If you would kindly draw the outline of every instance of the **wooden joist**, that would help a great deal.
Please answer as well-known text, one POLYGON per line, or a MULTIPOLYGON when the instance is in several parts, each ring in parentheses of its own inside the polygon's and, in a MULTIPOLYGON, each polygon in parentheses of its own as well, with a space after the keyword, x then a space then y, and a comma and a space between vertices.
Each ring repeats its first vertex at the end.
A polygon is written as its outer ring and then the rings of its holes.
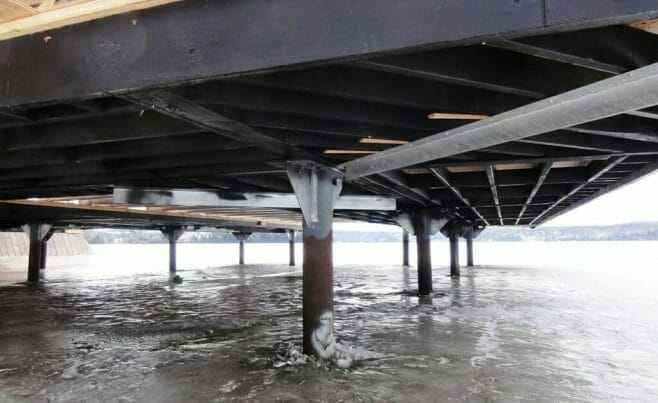
POLYGON ((641 21, 629 24, 631 27, 651 33, 656 34, 658 34, 658 19, 655 19, 651 20, 641 21))
POLYGON ((81 23, 114 15, 158 6, 182 0, 74 0, 70 1, 60 0, 0 0, 0 41, 20 36, 36 33, 69 25, 81 23))

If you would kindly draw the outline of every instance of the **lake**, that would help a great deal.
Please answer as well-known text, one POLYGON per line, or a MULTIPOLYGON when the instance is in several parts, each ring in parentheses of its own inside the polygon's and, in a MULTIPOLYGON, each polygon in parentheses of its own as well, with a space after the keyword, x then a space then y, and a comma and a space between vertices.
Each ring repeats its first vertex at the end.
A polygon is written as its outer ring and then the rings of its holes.
MULTIPOLYGON (((42 287, 0 286, 0 401, 173 401, 243 399, 267 400, 420 401, 530 401, 655 400, 658 390, 658 242, 475 242, 475 268, 462 268, 462 278, 450 279, 448 242, 433 242, 434 297, 419 300, 411 291, 417 286, 415 268, 401 268, 401 244, 335 243, 335 330, 338 341, 361 358, 351 369, 285 364, 285 354, 301 342, 301 244, 297 248, 297 268, 288 267, 287 244, 246 244, 246 266, 237 266, 238 244, 178 244, 180 284, 168 283, 168 245, 93 245, 95 254, 86 264, 52 267, 42 287)), ((463 244, 460 259, 465 262, 463 244)))

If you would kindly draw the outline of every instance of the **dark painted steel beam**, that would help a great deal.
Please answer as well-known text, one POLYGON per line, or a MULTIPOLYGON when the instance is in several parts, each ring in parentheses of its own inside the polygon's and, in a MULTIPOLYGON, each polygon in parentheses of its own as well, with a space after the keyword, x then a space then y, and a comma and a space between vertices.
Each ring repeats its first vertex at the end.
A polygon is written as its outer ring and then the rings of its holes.
POLYGON ((69 147, 91 144, 102 144, 128 140, 161 138, 169 136, 193 133, 200 131, 196 127, 155 113, 147 112, 143 114, 136 113, 125 115, 112 116, 69 122, 71 121, 5 129, 0 131, 0 151, 4 152, 24 150, 32 150, 44 148, 69 147))
POLYGON ((536 57, 553 60, 578 66, 611 74, 619 74, 627 71, 626 68, 594 60, 576 55, 565 53, 545 47, 523 43, 518 41, 508 40, 502 41, 487 43, 488 46, 499 48, 529 55, 536 57))
POLYGON ((640 170, 636 171, 620 180, 592 193, 577 201, 551 214, 545 214, 537 220, 534 224, 539 225, 549 220, 573 210, 597 198, 617 189, 621 188, 638 180, 645 176, 655 172, 658 168, 658 161, 647 162, 640 170))
POLYGON ((617 157, 619 158, 614 158, 608 161, 598 161, 592 164, 588 167, 591 171, 590 176, 586 181, 570 190, 570 191, 547 208, 540 214, 533 219, 529 225, 534 226, 538 221, 552 210, 568 199, 595 181, 610 170, 623 161, 626 157, 617 157))
POLYGON ((456 3, 449 0, 415 0, 403 3, 393 0, 336 1, 308 0, 280 0, 275 3, 263 0, 233 2, 191 0, 150 10, 124 14, 59 29, 50 33, 55 40, 45 45, 40 34, 0 42, 0 76, 5 78, 0 84, 1 106, 7 106, 67 99, 73 100, 107 94, 186 82, 275 70, 300 65, 338 61, 419 48, 474 43, 493 38, 506 38, 581 27, 624 23, 657 17, 658 13, 652 1, 634 0, 622 2, 587 0, 578 3, 577 19, 572 18, 572 4, 563 1, 487 2, 472 0, 456 3), (109 39, 113 40, 111 48, 97 45, 109 39), (249 35, 245 35, 244 27, 251 27, 249 35), (215 30, 217 35, 208 35, 209 30, 215 30))
POLYGON ((473 123, 375 154, 354 160, 344 164, 346 179, 350 180, 380 172, 384 172, 450 156, 457 154, 524 138, 604 118, 630 110, 640 109, 658 104, 658 63, 617 76, 492 117, 483 121, 473 123))
POLYGON ((463 196, 459 189, 458 189, 452 185, 449 177, 447 172, 441 168, 437 167, 429 168, 431 174, 433 175, 457 197, 461 202, 472 210, 474 214, 480 218, 485 224, 485 225, 489 225, 488 221, 482 216, 478 210, 471 205, 468 199, 463 196))
MULTIPOLYGON (((507 186, 534 185, 537 181, 537 177, 536 170, 532 169, 516 169, 512 170, 500 170, 495 173, 497 187, 507 186)), ((452 185, 459 188, 466 187, 490 187, 489 181, 483 171, 476 172, 451 172, 450 179, 452 185)), ((586 174, 586 168, 582 167, 576 167, 572 168, 562 168, 551 172, 545 183, 550 184, 579 183, 587 179, 586 174)), ((430 174, 418 174, 416 175, 408 175, 408 183, 411 188, 436 188, 436 180, 434 176, 430 174)))
POLYGON ((529 195, 520 212, 516 220, 515 225, 518 225, 521 219, 541 187, 546 180, 553 165, 550 161, 549 163, 544 164, 540 173, 532 190, 529 195))
POLYGON ((285 154, 291 152, 291 147, 284 142, 263 134, 248 125, 230 119, 170 91, 152 91, 150 92, 132 93, 121 96, 125 99, 150 109, 183 121, 206 130, 212 131, 229 139, 242 142, 280 154, 285 154))
POLYGON ((575 154, 567 156, 555 157, 528 158, 489 160, 481 160, 463 161, 445 162, 431 166, 442 168, 453 167, 473 167, 485 169, 483 168, 488 165, 494 165, 537 164, 542 164, 550 162, 577 161, 585 161, 606 160, 612 157, 625 156, 633 155, 634 154, 618 153, 608 153, 604 154, 575 154))
POLYGON ((497 212, 499 220, 501 226, 504 225, 500 205, 496 184, 493 166, 489 164, 486 168, 486 173, 493 200, 496 207, 497 212))

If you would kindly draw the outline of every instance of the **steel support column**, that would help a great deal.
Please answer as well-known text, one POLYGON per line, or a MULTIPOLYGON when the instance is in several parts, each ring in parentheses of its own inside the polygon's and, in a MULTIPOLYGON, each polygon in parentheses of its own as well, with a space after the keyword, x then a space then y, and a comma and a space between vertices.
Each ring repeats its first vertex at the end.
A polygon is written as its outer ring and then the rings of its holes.
POLYGON ((403 230, 402 239, 403 264, 402 262, 403 266, 408 267, 409 265, 409 233, 405 230, 403 230))
POLYGON ((417 246, 417 262, 418 284, 418 291, 419 295, 430 295, 433 289, 432 282, 431 242, 431 219, 427 212, 417 212, 414 216, 413 223, 417 246))
POLYGON ((47 250, 49 240, 51 239, 54 234, 53 230, 51 229, 46 235, 43 240, 42 244, 41 257, 40 269, 45 271, 47 264, 47 250))
POLYGON ((456 222, 453 221, 449 224, 448 233, 450 248, 450 273, 451 277, 460 277, 459 254, 458 244, 459 234, 459 226, 456 222))
POLYGON ((233 234, 235 238, 239 241, 239 264, 244 266, 245 262, 245 257, 244 259, 245 251, 245 242, 249 237, 252 234, 249 232, 234 232, 233 234))
POLYGON ((30 223, 23 226, 24 232, 28 235, 29 241, 28 275, 27 282, 38 282, 41 276, 41 270, 43 262, 42 254, 44 250, 45 239, 51 229, 51 224, 35 223, 30 223))
POLYGON ((472 226, 469 226, 466 230, 465 236, 467 249, 467 266, 469 267, 473 267, 474 265, 473 250, 473 239, 474 231, 472 226))
POLYGON ((306 161, 288 162, 288 175, 300 205, 303 217, 303 241, 304 247, 303 270, 303 351, 307 354, 313 354, 324 359, 332 357, 335 352, 335 342, 333 334, 333 285, 332 226, 333 208, 342 188, 342 174, 337 170, 306 161))
POLYGON ((289 266, 294 266, 296 265, 295 258, 295 230, 287 230, 287 232, 289 240, 289 266))
POLYGON ((167 226, 162 230, 163 234, 167 237, 169 244, 169 273, 176 273, 177 267, 177 261, 176 252, 177 240, 181 237, 184 232, 182 227, 171 226, 167 226))

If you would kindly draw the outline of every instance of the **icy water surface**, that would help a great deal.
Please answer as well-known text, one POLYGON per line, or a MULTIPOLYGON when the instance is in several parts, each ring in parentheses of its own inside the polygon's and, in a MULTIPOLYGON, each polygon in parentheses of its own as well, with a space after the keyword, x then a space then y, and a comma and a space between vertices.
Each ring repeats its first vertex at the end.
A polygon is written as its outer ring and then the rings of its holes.
MULTIPOLYGON (((18 285, 0 287, 0 401, 208 401, 229 399, 351 401, 512 401, 607 401, 612 400, 653 401, 658 395, 658 264, 658 243, 646 242, 598 243, 475 244, 481 266, 463 270, 461 279, 452 280, 445 275, 444 243, 435 244, 434 297, 422 300, 404 291, 416 288, 416 270, 399 267, 399 245, 337 244, 335 276, 335 332, 340 343, 380 354, 347 370, 309 366, 275 367, 288 342, 301 343, 301 278, 299 270, 282 264, 228 265, 236 256, 231 245, 180 245, 182 284, 169 284, 166 269, 166 246, 103 246, 89 265, 52 269, 45 283, 37 288, 18 285), (205 267, 215 261, 223 266, 205 267)), ((247 261, 286 261, 287 245, 248 245, 247 261)))

